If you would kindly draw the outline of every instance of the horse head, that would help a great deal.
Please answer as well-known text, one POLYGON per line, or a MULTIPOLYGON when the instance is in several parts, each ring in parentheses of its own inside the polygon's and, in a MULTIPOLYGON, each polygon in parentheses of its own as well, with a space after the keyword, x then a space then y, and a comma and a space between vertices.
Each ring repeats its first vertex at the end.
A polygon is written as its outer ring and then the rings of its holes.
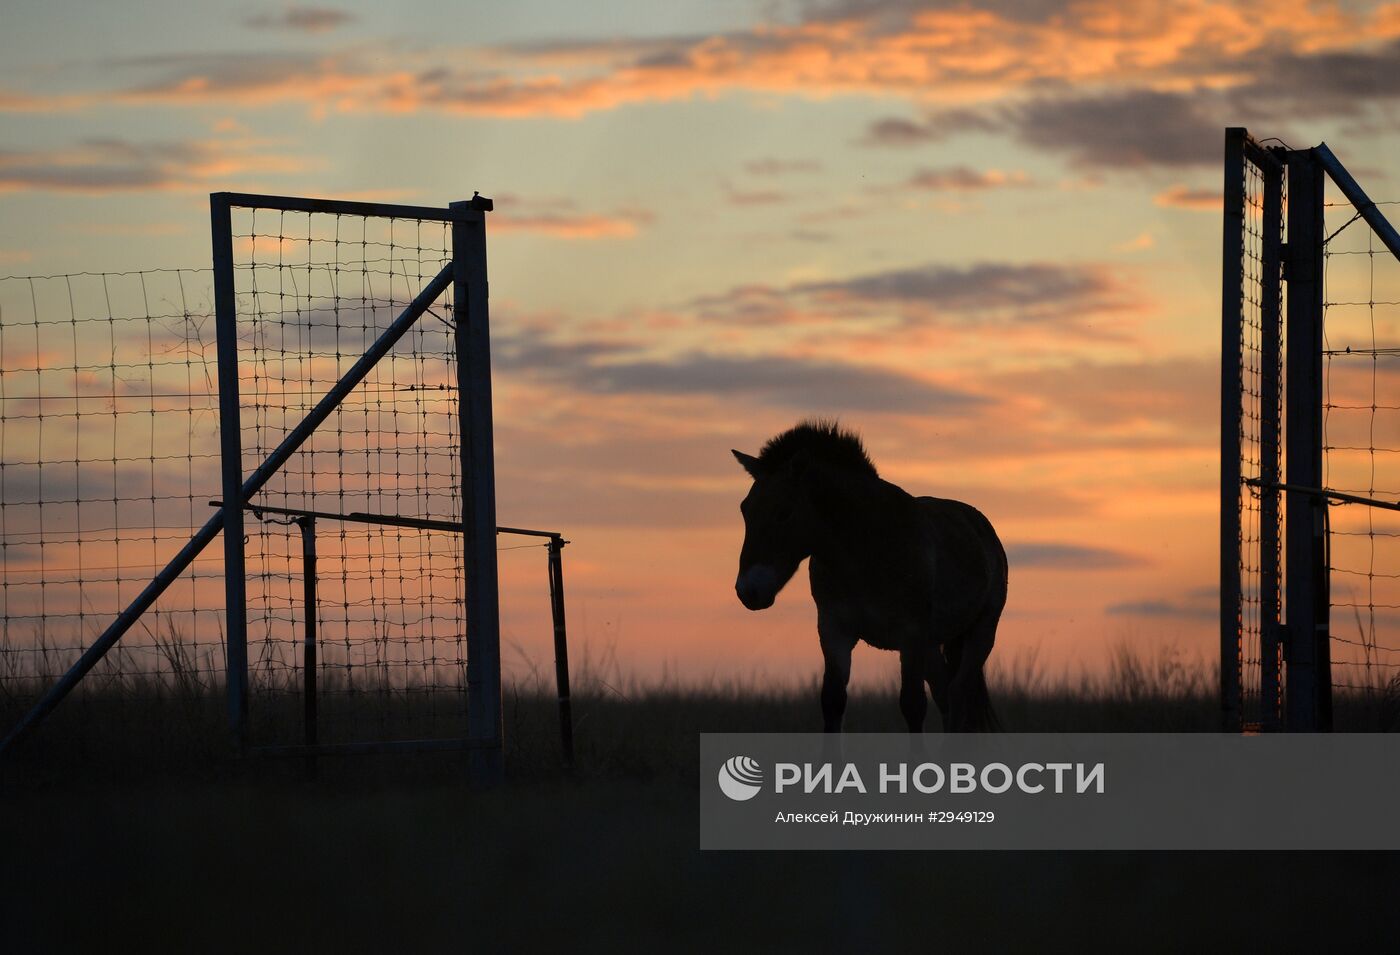
POLYGON ((746 525, 735 589, 740 600, 749 610, 761 610, 772 606, 778 593, 794 575, 800 564, 811 552, 803 478, 804 462, 799 459, 788 460, 779 465, 765 465, 759 458, 734 450, 734 456, 755 481, 740 507, 746 525))

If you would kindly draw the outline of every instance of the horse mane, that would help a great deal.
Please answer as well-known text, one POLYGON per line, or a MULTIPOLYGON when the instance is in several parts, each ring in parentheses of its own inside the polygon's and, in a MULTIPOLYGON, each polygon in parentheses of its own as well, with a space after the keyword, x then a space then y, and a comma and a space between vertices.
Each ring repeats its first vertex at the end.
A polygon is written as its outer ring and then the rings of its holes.
POLYGON ((878 478, 878 472, 860 439, 854 432, 843 430, 835 420, 817 419, 804 421, 769 440, 758 456, 759 466, 765 470, 776 469, 800 454, 808 453, 815 459, 831 466, 862 472, 878 478))

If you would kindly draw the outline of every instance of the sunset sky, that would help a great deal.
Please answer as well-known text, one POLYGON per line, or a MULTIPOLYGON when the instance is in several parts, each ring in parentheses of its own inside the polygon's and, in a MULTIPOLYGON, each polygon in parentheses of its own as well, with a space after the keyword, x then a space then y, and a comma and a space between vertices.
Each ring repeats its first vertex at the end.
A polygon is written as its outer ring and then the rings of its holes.
MULTIPOLYGON (((860 432, 883 475, 914 493, 966 499, 991 517, 1011 553, 1011 594, 994 661, 1034 651, 1052 670, 1101 667, 1113 645, 1170 645, 1208 659, 1216 642, 1221 151, 1228 124, 1299 146, 1326 140, 1378 199, 1400 193, 1384 166, 1400 144, 1400 3, 934 2, 440 2, 320 5, 9 3, 0 17, 0 275, 208 266, 207 193, 222 190, 444 204, 479 191, 497 201, 489 220, 499 518, 504 523, 565 530, 571 635, 577 654, 614 655, 626 674, 807 676, 820 665, 804 572, 766 613, 745 612, 732 593, 748 479, 731 459, 807 415, 833 415, 860 432)), ((503 596, 508 659, 549 660, 536 574, 509 569, 503 596)), ((857 673, 888 673, 868 649, 857 654, 857 673)))

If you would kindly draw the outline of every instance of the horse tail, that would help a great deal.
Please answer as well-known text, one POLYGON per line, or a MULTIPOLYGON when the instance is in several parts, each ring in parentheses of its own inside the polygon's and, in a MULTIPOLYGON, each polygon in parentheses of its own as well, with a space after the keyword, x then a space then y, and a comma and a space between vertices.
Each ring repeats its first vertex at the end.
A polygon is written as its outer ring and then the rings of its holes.
POLYGON ((978 666, 970 669, 964 678, 963 698, 965 730, 975 732, 999 732, 1004 728, 992 705, 988 688, 982 668, 978 666))

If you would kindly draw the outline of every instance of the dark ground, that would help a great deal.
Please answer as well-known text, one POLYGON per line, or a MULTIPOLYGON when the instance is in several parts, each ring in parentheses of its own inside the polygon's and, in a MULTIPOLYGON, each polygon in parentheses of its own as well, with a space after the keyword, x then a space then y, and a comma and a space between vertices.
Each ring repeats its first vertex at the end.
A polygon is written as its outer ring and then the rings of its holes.
MULTIPOLYGON (((494 790, 469 787, 458 755, 323 759, 318 779, 308 779, 300 761, 234 762, 226 757, 219 698, 166 694, 158 700, 95 694, 65 704, 0 773, 0 951, 544 951, 546 945, 574 951, 1069 951, 1398 950, 1400 853, 701 853, 698 848, 698 734, 703 731, 811 730, 818 717, 813 691, 633 689, 584 693, 577 702, 579 766, 571 775, 560 770, 552 702, 544 695, 512 693, 506 702, 509 781, 494 790)), ((1000 709, 1009 730, 1214 730, 1213 695, 1202 685, 1128 687, 1121 681, 1112 693, 1028 688, 1001 693, 1000 709)), ((868 732, 900 728, 893 694, 871 692, 854 696, 847 727, 868 732)), ((1354 729, 1381 729, 1390 709, 1359 704, 1338 710, 1354 729)))

